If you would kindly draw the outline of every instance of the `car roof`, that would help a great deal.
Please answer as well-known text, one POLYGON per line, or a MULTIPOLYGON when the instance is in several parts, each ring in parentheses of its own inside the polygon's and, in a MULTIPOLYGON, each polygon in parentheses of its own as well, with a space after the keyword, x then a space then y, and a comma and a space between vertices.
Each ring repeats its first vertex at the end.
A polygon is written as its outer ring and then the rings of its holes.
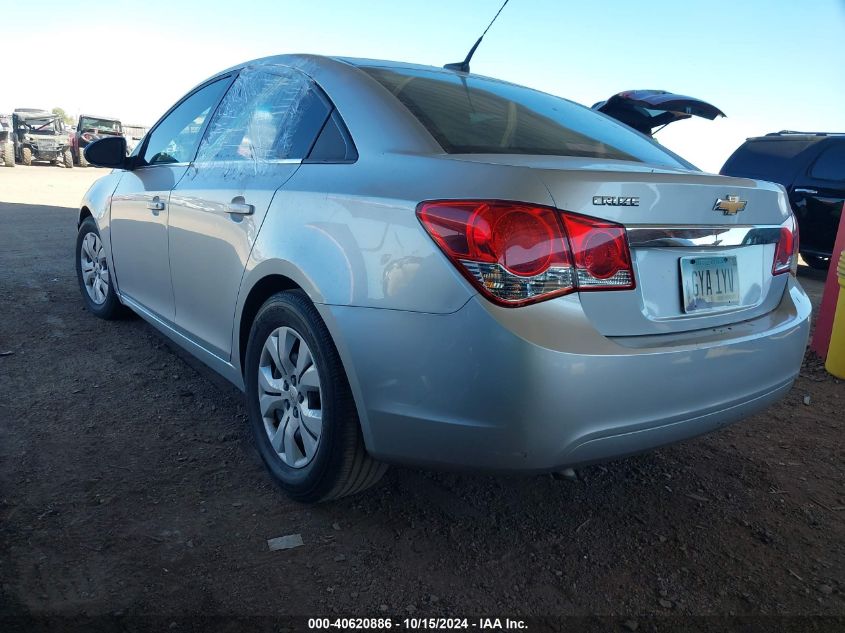
POLYGON ((787 130, 769 133, 763 136, 749 137, 746 141, 767 141, 790 140, 806 140, 808 141, 821 140, 832 137, 844 137, 845 133, 835 132, 807 132, 787 130))
POLYGON ((264 64, 281 63, 293 66, 309 65, 324 66, 329 65, 333 62, 341 62, 353 66, 369 66, 390 67, 451 73, 456 71, 447 70, 441 67, 428 65, 381 59, 359 58, 344 56, 330 56, 306 53, 292 53, 275 55, 249 60, 231 67, 216 74, 224 74, 246 66, 264 64))
POLYGON ((203 81, 202 85, 221 77, 247 68, 275 64, 287 66, 299 70, 312 78, 328 95, 352 133, 359 150, 367 150, 375 156, 387 151, 440 154, 444 151, 418 120, 396 99, 374 79, 358 67, 371 64, 376 65, 424 69, 433 71, 452 72, 432 67, 380 60, 372 60, 304 54, 284 54, 255 59, 233 66, 203 81))
POLYGON ((92 114, 85 113, 79 115, 80 120, 82 117, 93 118, 104 120, 108 120, 113 121, 120 122, 120 118, 109 116, 103 116, 92 114))
MULTIPOLYGON (((359 58, 343 56, 328 56, 313 54, 294 53, 296 54, 283 54, 254 59, 231 67, 214 75, 202 83, 212 79, 241 69, 245 67, 267 64, 281 64, 297 68, 309 74, 309 70, 317 72, 322 71, 339 71, 343 65, 351 71, 355 71, 362 67, 390 68, 469 76, 510 85, 519 85, 497 78, 483 75, 476 73, 463 73, 437 66, 389 60, 369 58, 359 58)), ((519 87, 530 89, 520 84, 519 87)))
MULTIPOLYGON (((442 67, 397 61, 378 59, 365 58, 343 57, 333 57, 333 59, 358 67, 370 66, 368 67, 396 68, 412 70, 455 74, 457 71, 446 69, 442 67)), ((465 73, 469 75, 474 73, 465 73)))
POLYGON ((31 108, 16 108, 13 113, 22 119, 56 117, 59 116, 49 111, 31 108))

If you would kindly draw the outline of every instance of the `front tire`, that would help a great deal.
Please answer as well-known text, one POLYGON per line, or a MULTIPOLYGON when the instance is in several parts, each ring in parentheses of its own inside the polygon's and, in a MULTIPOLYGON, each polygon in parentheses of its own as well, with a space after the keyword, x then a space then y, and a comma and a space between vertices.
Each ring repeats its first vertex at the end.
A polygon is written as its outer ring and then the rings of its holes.
POLYGON ((359 492, 375 484, 388 467, 372 459, 366 452, 355 405, 344 369, 329 333, 317 310, 304 293, 298 290, 278 293, 265 302, 253 322, 246 351, 245 382, 249 422, 257 448, 269 472, 278 485, 296 500, 310 503, 334 499, 359 492))
POLYGON ((84 148, 80 147, 78 149, 78 166, 84 168, 90 166, 84 155, 84 148))
POLYGON ((87 217, 80 226, 76 244, 76 266, 78 281, 83 300, 88 310, 98 317, 107 320, 111 320, 119 317, 123 311, 122 307, 114 289, 112 278, 103 244, 95 222, 92 217, 87 217))
POLYGON ((23 147, 21 150, 21 161, 23 165, 27 166, 31 166, 32 162, 32 152, 31 148, 27 147, 23 147))
POLYGON ((63 156, 63 163, 65 168, 73 168, 73 160, 71 151, 69 148, 64 151, 63 156))
POLYGON ((6 167, 14 167, 15 165, 14 145, 12 141, 8 141, 3 144, 4 146, 4 150, 3 154, 4 158, 4 163, 6 167))

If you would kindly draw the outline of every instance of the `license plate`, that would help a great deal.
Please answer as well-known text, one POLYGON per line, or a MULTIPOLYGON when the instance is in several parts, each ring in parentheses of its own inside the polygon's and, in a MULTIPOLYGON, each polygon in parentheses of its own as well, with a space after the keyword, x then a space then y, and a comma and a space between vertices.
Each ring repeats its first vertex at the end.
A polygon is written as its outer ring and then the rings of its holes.
POLYGON ((740 304, 740 292, 737 262, 734 256, 722 257, 684 257, 680 259, 684 309, 686 313, 724 309, 740 304))

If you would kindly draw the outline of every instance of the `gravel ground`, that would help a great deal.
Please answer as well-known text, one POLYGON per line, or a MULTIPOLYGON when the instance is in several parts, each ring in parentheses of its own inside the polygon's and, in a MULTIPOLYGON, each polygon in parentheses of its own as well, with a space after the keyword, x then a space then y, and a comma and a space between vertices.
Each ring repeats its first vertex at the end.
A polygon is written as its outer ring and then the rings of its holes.
MULTIPOLYGON (((310 508, 290 501, 271 484, 250 441, 240 395, 135 317, 106 324, 84 310, 74 274, 75 204, 98 170, 17 167, 0 171, 0 455, 0 616, 213 615, 573 616, 604 615, 612 630, 645 630, 661 616, 845 616, 845 489, 843 440, 845 388, 809 356, 791 394, 768 411, 718 433, 646 455, 582 470, 576 482, 546 476, 502 478, 392 468, 380 485, 360 496, 310 508), (305 545, 287 551, 268 551, 268 538, 300 533, 305 545)), ((817 303, 821 293, 821 275, 802 267, 801 279, 817 303)), ((786 629, 779 619, 769 630, 786 629)), ((797 619, 801 628, 817 620, 797 619)))

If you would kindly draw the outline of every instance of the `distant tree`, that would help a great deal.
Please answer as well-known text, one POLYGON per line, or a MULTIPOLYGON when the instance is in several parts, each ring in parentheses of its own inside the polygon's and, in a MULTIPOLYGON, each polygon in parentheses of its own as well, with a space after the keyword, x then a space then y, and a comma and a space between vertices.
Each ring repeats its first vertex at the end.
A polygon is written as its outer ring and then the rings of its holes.
POLYGON ((52 113, 61 117, 66 124, 70 124, 73 122, 73 118, 66 113, 61 107, 55 107, 52 109, 52 113))

